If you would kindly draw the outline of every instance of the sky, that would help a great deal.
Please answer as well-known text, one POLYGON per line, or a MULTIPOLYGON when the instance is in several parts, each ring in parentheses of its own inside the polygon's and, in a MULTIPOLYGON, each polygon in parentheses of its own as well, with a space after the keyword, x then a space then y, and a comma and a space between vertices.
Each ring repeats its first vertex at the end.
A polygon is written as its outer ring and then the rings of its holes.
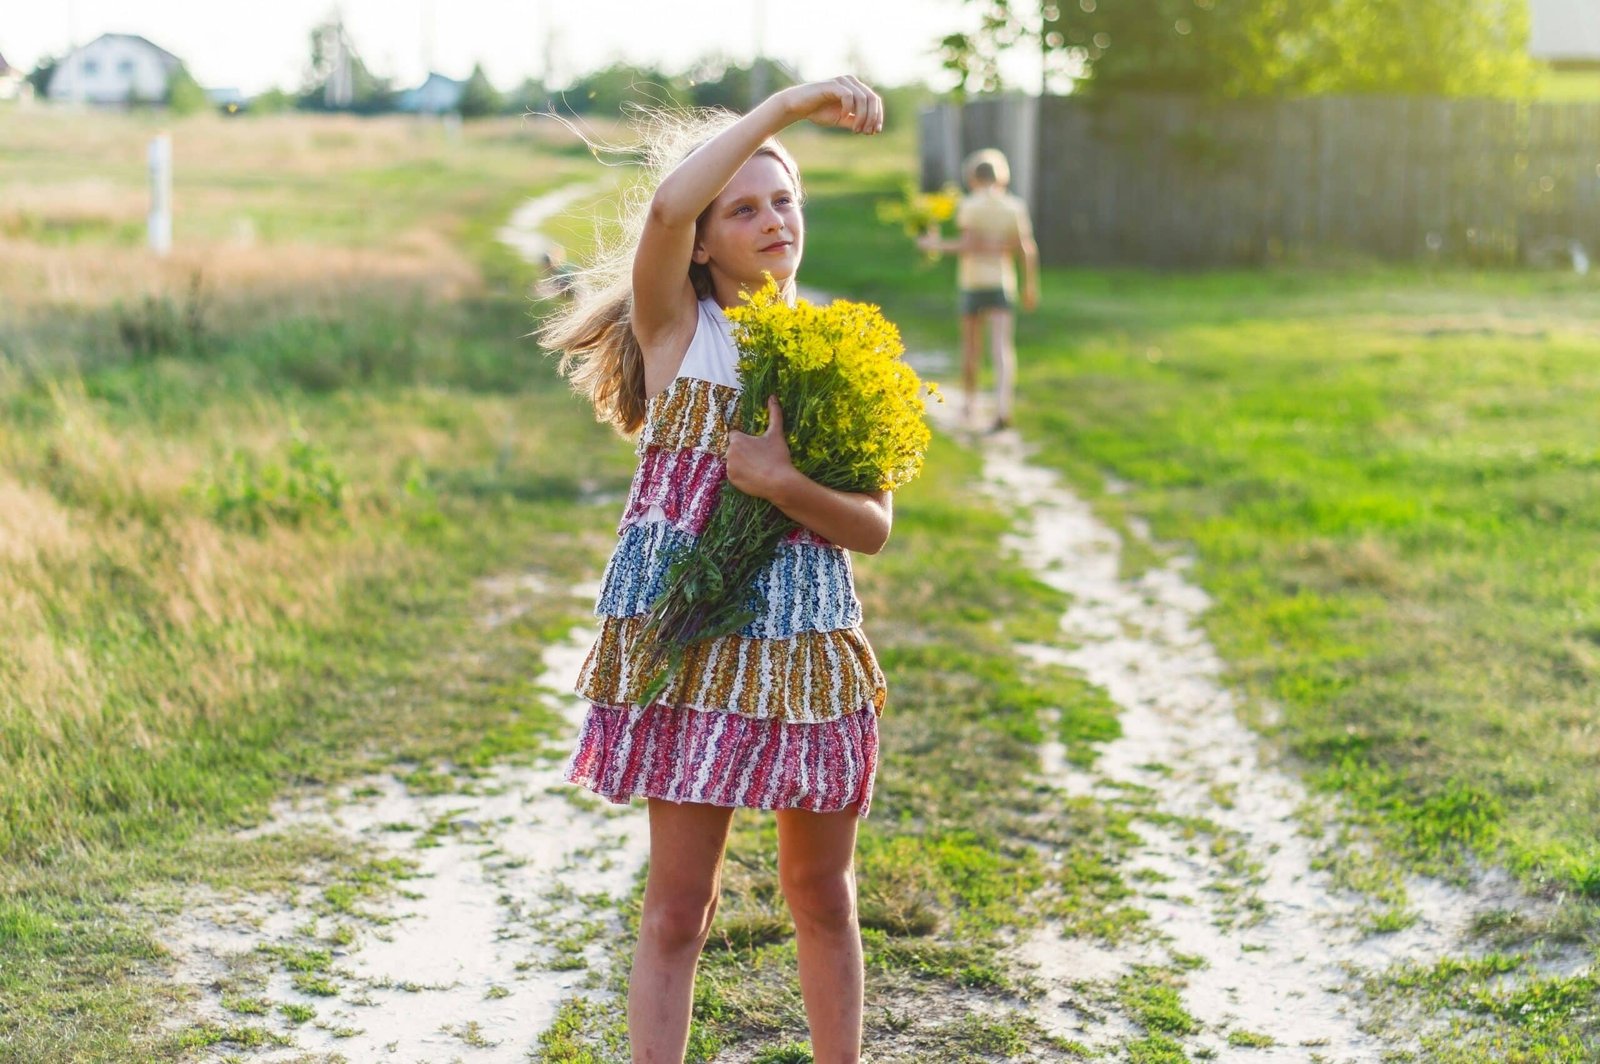
MULTIPOLYGON (((401 87, 421 82, 428 66, 452 77, 465 77, 479 60, 496 86, 509 89, 527 76, 546 76, 556 86, 619 58, 677 73, 711 52, 748 62, 763 40, 765 54, 789 63, 808 81, 850 72, 888 86, 922 79, 942 90, 950 85, 933 52, 939 37, 977 24, 977 6, 957 0, 737 0, 565 0, 343 0, 338 4, 356 49, 375 73, 394 77, 401 87)), ((184 60, 201 85, 257 92, 273 86, 297 90, 309 54, 308 31, 334 8, 332 0, 12 0, 0 6, 0 53, 15 67, 30 71, 40 59, 109 32, 140 34, 184 60)), ((1023 66, 1009 73, 1021 84, 1037 83, 1037 60, 1032 74, 1023 66)))

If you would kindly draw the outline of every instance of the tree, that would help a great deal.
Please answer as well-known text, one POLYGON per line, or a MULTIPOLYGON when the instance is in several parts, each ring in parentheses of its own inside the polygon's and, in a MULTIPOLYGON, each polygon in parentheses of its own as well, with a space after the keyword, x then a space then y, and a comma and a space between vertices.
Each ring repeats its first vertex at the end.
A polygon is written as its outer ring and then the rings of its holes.
POLYGON ((46 97, 50 80, 61 61, 62 57, 46 56, 40 59, 32 70, 27 76, 27 81, 32 85, 35 95, 41 99, 46 97))
POLYGON ((170 111, 178 115, 186 115, 196 113, 207 109, 210 102, 204 90, 185 66, 180 64, 172 73, 168 80, 165 102, 170 111))
POLYGON ((999 55, 1019 46, 1039 50, 1048 73, 1075 72, 1089 91, 1171 91, 1230 96, 1371 92, 1512 96, 1530 89, 1534 70, 1526 51, 1528 16, 1524 0, 1046 0, 965 0, 982 8, 979 30, 949 35, 940 42, 943 65, 959 78, 958 92, 999 90, 999 55))
POLYGON ((1308 50, 1300 78, 1307 92, 1400 92, 1452 96, 1527 96, 1538 81, 1534 62, 1528 55, 1529 19, 1527 4, 1506 0, 1324 0, 1323 21, 1308 38, 1308 50))
POLYGON ((392 110, 396 95, 391 79, 378 77, 369 70, 355 49, 339 18, 335 17, 314 27, 310 35, 310 60, 297 104, 304 110, 348 110, 367 114, 392 110))
POLYGON ((690 100, 695 106, 718 107, 742 113, 759 101, 753 99, 759 85, 761 91, 769 94, 796 83, 794 76, 784 65, 764 57, 743 66, 721 56, 710 56, 699 61, 686 74, 690 100))
POLYGON ((252 114, 274 114, 283 112, 292 108, 295 103, 294 97, 280 88, 273 87, 258 94, 249 101, 247 110, 252 114))
POLYGON ((499 91, 495 88, 479 62, 474 67, 463 89, 458 105, 459 113, 466 118, 481 117, 498 113, 503 105, 503 99, 499 91))
POLYGON ((575 113, 619 114, 627 104, 657 107, 679 107, 689 95, 680 80, 653 68, 639 67, 623 62, 617 62, 583 76, 558 95, 558 103, 575 113))
POLYGON ((505 95, 503 108, 506 113, 515 114, 524 114, 530 112, 541 112, 553 107, 552 94, 542 80, 534 77, 526 77, 522 83, 505 95))

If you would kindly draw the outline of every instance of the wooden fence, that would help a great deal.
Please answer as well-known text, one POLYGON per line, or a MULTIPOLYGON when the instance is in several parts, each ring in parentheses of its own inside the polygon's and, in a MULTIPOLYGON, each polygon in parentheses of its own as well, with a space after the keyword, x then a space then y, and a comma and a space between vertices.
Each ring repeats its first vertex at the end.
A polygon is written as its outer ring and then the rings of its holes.
POLYGON ((1170 96, 1000 98, 934 107, 921 115, 923 188, 959 180, 959 163, 968 151, 997 146, 1012 160, 1014 189, 1030 203, 1044 259, 1053 263, 1189 266, 1268 262, 1329 248, 1393 259, 1441 258, 1507 263, 1580 244, 1592 254, 1600 251, 1600 103, 1534 103, 1426 98, 1340 97, 1255 101, 1216 101, 1170 96))

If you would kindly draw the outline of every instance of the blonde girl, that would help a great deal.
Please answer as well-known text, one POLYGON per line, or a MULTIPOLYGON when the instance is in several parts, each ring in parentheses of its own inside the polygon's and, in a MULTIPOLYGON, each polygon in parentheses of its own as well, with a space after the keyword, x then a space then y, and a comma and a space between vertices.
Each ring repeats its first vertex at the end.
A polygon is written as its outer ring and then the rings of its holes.
POLYGON ((800 982, 817 1062, 835 1064, 860 1060, 863 973, 853 865, 857 821, 868 811, 878 755, 877 715, 885 700, 884 679, 861 629, 848 552, 878 552, 891 532, 889 493, 855 494, 827 489, 794 470, 776 400, 769 398, 771 425, 763 435, 745 435, 731 424, 738 394, 737 355, 724 311, 771 274, 792 300, 805 237, 800 172, 774 135, 800 120, 866 135, 882 131, 883 107, 878 95, 852 76, 783 89, 740 118, 718 113, 658 120, 647 147, 654 182, 622 245, 603 263, 579 274, 574 302, 540 328, 540 339, 602 419, 637 437, 639 463, 596 608, 602 626, 576 686, 591 705, 567 778, 614 801, 648 800, 651 858, 628 994, 629 1037, 634 1062, 683 1060, 696 966, 716 909, 724 850, 734 807, 775 810, 780 883, 795 923, 800 982), (638 631, 673 553, 694 543, 724 479, 746 493, 768 499, 799 524, 762 580, 766 611, 741 632, 697 649, 655 703, 639 705, 648 672, 638 631))

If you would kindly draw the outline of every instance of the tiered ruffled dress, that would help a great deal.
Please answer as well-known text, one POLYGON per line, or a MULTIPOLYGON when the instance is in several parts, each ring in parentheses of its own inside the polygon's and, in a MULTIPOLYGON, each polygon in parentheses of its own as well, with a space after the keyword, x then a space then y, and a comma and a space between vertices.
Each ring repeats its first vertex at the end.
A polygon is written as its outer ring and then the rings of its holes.
POLYGON ((696 334, 673 382, 649 400, 637 447, 639 462, 595 609, 602 626, 579 675, 576 692, 591 703, 566 778, 620 804, 638 796, 732 807, 868 812, 878 756, 877 716, 887 698, 883 675, 861 628, 861 606, 855 594, 849 552, 803 529, 788 535, 759 581, 765 604, 743 631, 692 648, 672 684, 648 707, 637 702, 650 677, 642 664, 641 628, 645 614, 662 587, 672 551, 692 544, 708 521, 725 476, 724 456, 740 393, 731 324, 714 300, 700 301, 696 334))

